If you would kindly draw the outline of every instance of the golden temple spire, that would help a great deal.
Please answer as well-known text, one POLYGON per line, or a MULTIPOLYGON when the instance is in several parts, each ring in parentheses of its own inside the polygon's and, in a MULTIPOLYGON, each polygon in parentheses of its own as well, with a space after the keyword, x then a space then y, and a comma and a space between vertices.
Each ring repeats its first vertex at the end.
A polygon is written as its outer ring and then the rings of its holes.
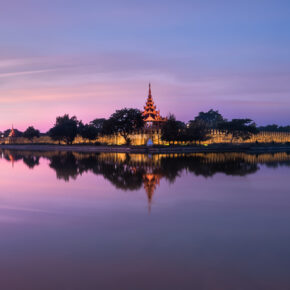
POLYGON ((146 103, 144 107, 144 111, 142 113, 144 121, 150 124, 151 126, 153 123, 158 124, 159 122, 163 122, 166 121, 166 118, 161 117, 160 114, 159 110, 156 110, 156 107, 153 100, 151 90, 151 83, 149 83, 149 91, 146 103))

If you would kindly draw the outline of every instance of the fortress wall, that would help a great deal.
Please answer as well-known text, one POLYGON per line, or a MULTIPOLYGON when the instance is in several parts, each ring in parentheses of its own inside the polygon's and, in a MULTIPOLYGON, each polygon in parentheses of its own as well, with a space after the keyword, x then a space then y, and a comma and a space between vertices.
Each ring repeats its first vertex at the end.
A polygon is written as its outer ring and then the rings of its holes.
MULTIPOLYGON (((257 142, 262 143, 285 143, 290 142, 290 132, 260 132, 260 133, 245 141, 241 139, 239 140, 234 139, 233 143, 253 143, 257 142)), ((161 140, 161 130, 157 130, 151 133, 146 131, 142 132, 139 132, 130 136, 133 145, 146 145, 149 139, 152 139, 153 144, 158 145, 168 145, 169 143, 161 140)), ((210 139, 204 142, 200 142, 203 144, 231 143, 231 135, 227 135, 223 132, 216 130, 212 130, 210 139)), ((126 143, 123 137, 118 135, 113 136, 105 136, 98 138, 98 141, 102 143, 122 145, 126 143)), ((174 144, 184 144, 190 142, 179 142, 175 141, 174 144)))
MULTIPOLYGON (((262 143, 285 143, 290 142, 290 132, 261 132, 258 134, 253 136, 251 139, 244 141, 242 139, 238 140, 234 140, 233 144, 234 143, 253 143, 257 142, 262 143)), ((161 140, 161 130, 155 130, 151 131, 143 130, 129 136, 133 145, 139 146, 146 145, 150 138, 155 145, 168 145, 169 143, 161 140)), ((227 135, 223 132, 216 130, 212 130, 211 134, 211 138, 207 141, 201 143, 206 144, 231 143, 231 135, 227 135)), ((93 142, 98 142, 110 145, 124 145, 125 141, 123 137, 119 135, 113 135, 109 136, 101 136, 93 142)), ((21 137, 11 139, 7 138, 3 138, 0 143, 25 144, 31 143, 28 139, 21 137)), ((58 144, 58 142, 51 140, 51 138, 47 136, 42 136, 39 138, 35 138, 32 143, 54 144, 58 144)), ((89 143, 90 141, 84 139, 78 136, 74 142, 75 144, 80 143, 89 143)), ((190 142, 179 142, 175 141, 174 144, 187 144, 190 142)))
MULTIPOLYGON (((31 144, 32 142, 26 138, 22 137, 10 138, 6 137, 8 138, 0 138, 0 143, 11 144, 31 144)), ((54 142, 50 137, 46 136, 42 136, 38 138, 34 138, 33 143, 43 143, 43 144, 47 143, 54 144, 58 144, 58 142, 54 142)))
MULTIPOLYGON (((238 140, 234 140, 234 143, 252 143, 256 142, 263 143, 283 143, 290 142, 290 132, 261 132, 256 135, 254 135, 249 139, 245 141, 241 140, 243 139, 238 140)), ((230 143, 231 141, 231 135, 227 135, 221 131, 213 130, 211 136, 212 136, 211 140, 207 141, 207 143, 230 143)))

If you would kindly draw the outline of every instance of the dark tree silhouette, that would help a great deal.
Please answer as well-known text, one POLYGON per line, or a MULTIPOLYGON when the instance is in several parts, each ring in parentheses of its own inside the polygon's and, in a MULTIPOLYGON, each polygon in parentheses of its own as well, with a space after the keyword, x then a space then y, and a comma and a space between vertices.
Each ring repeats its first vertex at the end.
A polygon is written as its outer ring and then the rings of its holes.
POLYGON ((129 137, 129 135, 135 131, 138 130, 142 129, 144 126, 144 122, 140 110, 136 109, 131 109, 125 108, 121 110, 118 110, 110 116, 110 118, 104 123, 105 133, 108 134, 115 133, 115 134, 119 133, 125 140, 127 145, 128 144, 132 143, 129 137))
POLYGON ((195 117, 194 121, 201 121, 205 123, 209 128, 214 129, 218 128, 218 125, 223 122, 227 120, 223 118, 223 117, 219 112, 218 110, 214 111, 215 110, 211 109, 207 112, 200 112, 197 117, 195 117))
POLYGON ((97 118, 90 122, 90 125, 94 126, 98 131, 98 134, 102 134, 104 130, 104 124, 106 120, 105 118, 97 118))
POLYGON ((274 132, 290 132, 290 125, 288 126, 280 126, 276 124, 271 124, 273 125, 262 126, 258 127, 259 131, 274 132))
POLYGON ((38 138, 40 135, 40 131, 34 128, 33 126, 29 126, 25 131, 23 134, 23 138, 24 137, 30 140, 30 141, 34 141, 32 140, 36 137, 38 138))
POLYGON ((74 116, 70 118, 68 114, 63 115, 65 116, 58 117, 56 118, 56 122, 53 128, 52 127, 48 133, 50 137, 54 140, 59 142, 60 144, 60 141, 63 141, 67 144, 72 144, 72 143, 77 135, 78 131, 78 125, 79 123, 76 117, 74 116))
POLYGON ((99 130, 94 126, 90 124, 85 124, 87 125, 83 125, 79 126, 79 133, 82 138, 86 139, 91 141, 96 139, 99 133, 99 130))
POLYGON ((250 139, 253 135, 258 133, 259 131, 257 128, 255 123, 250 119, 232 119, 232 121, 226 121, 222 123, 219 124, 219 129, 223 130, 228 135, 232 136, 231 141, 232 143, 234 139, 240 139, 245 140, 250 139))
POLYGON ((193 120, 195 121, 190 121, 186 130, 186 134, 187 140, 192 141, 196 142, 194 143, 205 141, 210 139, 210 130, 206 123, 204 121, 200 120, 193 120))
POLYGON ((186 127, 184 123, 176 120, 175 116, 172 114, 171 114, 167 117, 167 121, 163 124, 162 129, 162 133, 161 138, 162 140, 170 142, 175 141, 184 141, 186 140, 185 131, 186 127))

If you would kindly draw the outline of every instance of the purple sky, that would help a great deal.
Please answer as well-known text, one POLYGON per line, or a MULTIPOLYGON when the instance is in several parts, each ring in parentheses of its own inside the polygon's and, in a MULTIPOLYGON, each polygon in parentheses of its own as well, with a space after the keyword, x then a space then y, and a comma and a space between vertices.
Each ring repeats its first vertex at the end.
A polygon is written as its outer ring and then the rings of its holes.
POLYGON ((113 0, 100 1, 94 0, 2 0, 0 12, 0 131, 12 125, 22 130, 31 124, 44 131, 53 125, 56 116, 68 113, 76 116, 86 122, 98 117, 108 117, 116 108, 131 107, 142 108, 146 100, 149 80, 152 84, 153 97, 163 116, 173 112, 178 119, 185 121, 191 119, 202 110, 217 109, 227 118, 250 117, 260 125, 274 122, 283 125, 290 124, 290 32, 290 2, 283 0, 240 0, 236 1, 176 0, 119 1, 113 0))

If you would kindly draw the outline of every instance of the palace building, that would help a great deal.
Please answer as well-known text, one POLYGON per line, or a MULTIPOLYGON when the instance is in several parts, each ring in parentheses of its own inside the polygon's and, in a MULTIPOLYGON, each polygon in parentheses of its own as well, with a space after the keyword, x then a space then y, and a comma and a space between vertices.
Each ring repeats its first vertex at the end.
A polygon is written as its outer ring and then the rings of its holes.
POLYGON ((160 112, 161 111, 157 110, 152 97, 151 89, 151 85, 149 82, 149 91, 147 99, 146 104, 144 107, 144 112, 143 110, 142 115, 146 124, 147 129, 148 128, 155 127, 160 127, 160 125, 168 119, 161 117, 160 112))

